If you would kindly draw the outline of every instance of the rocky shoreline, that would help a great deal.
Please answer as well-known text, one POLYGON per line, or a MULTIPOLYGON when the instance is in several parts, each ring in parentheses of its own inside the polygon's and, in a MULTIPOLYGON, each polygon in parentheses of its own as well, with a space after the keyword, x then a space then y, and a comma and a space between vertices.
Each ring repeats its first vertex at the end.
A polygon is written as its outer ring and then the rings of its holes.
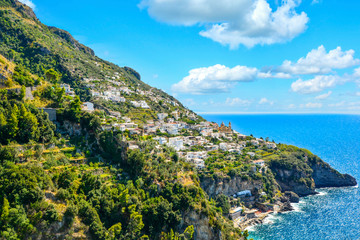
POLYGON ((290 192, 286 192, 284 196, 279 199, 276 203, 269 207, 269 205, 257 203, 255 204, 256 208, 251 210, 250 209, 250 213, 254 212, 254 214, 247 214, 247 211, 244 211, 244 215, 239 218, 233 220, 234 222, 234 226, 242 229, 246 229, 253 226, 257 225, 262 224, 265 218, 269 215, 275 213, 280 213, 292 211, 295 209, 291 205, 291 203, 299 203, 300 197, 296 193, 290 192))
MULTIPOLYGON (((316 189, 332 187, 345 187, 356 186, 357 182, 355 178, 347 174, 342 174, 320 159, 316 159, 316 161, 309 161, 308 164, 312 170, 311 177, 311 184, 307 184, 302 181, 297 181, 305 176, 303 174, 292 170, 272 167, 271 169, 275 174, 275 178, 283 195, 276 199, 275 203, 271 204, 267 203, 259 203, 254 199, 250 209, 245 208, 240 215, 233 219, 234 226, 244 230, 256 225, 263 223, 265 218, 270 214, 293 211, 292 203, 299 203, 301 197, 319 194, 316 189), (294 178, 296 175, 298 179, 294 178)), ((259 183, 255 182, 250 184, 241 182, 239 179, 234 178, 223 182, 219 185, 215 183, 211 184, 206 184, 207 188, 202 187, 208 192, 213 194, 226 193, 236 190, 237 187, 258 187, 259 183)))
MULTIPOLYGON (((261 212, 257 214, 256 214, 251 218, 245 220, 247 221, 239 222, 239 219, 235 219, 234 222, 234 226, 244 230, 248 230, 248 229, 257 225, 263 224, 265 219, 271 214, 290 212, 295 210, 293 206, 291 204, 295 203, 299 203, 299 202, 302 197, 299 197, 296 193, 292 192, 285 192, 285 197, 281 199, 281 203, 276 203, 279 204, 279 210, 277 211, 272 211, 270 210, 266 212, 261 212)), ((326 187, 316 188, 318 189, 322 189, 334 187, 338 187, 336 186, 332 186, 330 187, 326 187)), ((306 195, 308 196, 315 195, 319 194, 319 192, 316 192, 313 194, 306 195)), ((355 187, 359 185, 354 185, 356 186, 342 186, 345 187, 355 187)))

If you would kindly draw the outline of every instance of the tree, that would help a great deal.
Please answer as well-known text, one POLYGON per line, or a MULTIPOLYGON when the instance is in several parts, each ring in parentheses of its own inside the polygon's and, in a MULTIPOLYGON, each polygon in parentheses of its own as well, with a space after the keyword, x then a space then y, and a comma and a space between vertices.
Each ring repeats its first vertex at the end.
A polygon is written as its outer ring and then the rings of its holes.
POLYGON ((61 75, 56 71, 53 69, 49 69, 45 71, 45 79, 50 82, 54 84, 56 84, 58 81, 61 75))
POLYGON ((122 227, 121 223, 116 223, 118 224, 114 224, 111 228, 110 226, 109 233, 111 238, 114 239, 119 239, 121 233, 122 227))
POLYGON ((21 104, 20 107, 18 126, 21 131, 19 131, 17 138, 19 142, 27 143, 28 142, 34 138, 36 134, 38 123, 36 116, 29 112, 24 105, 25 104, 21 104))
POLYGON ((23 85, 20 90, 20 92, 19 97, 21 101, 22 99, 22 102, 25 98, 26 94, 26 87, 23 85))
POLYGON ((130 213, 130 217, 129 222, 127 228, 129 235, 131 238, 132 239, 138 239, 140 232, 143 229, 144 225, 142 218, 142 215, 135 211, 136 207, 136 205, 132 205, 128 207, 130 213))
POLYGON ((1 111, 0 113, 0 136, 5 136, 5 132, 7 123, 6 119, 3 113, 1 111))
POLYGON ((8 136, 13 139, 16 137, 19 129, 18 126, 18 118, 15 112, 13 112, 10 114, 10 118, 8 120, 7 128, 8 136))
POLYGON ((70 112, 69 110, 70 117, 69 115, 70 119, 71 120, 75 122, 79 122, 80 121, 81 109, 81 102, 79 96, 76 96, 74 100, 70 102, 70 112))
POLYGON ((0 225, 5 226, 8 220, 9 212, 10 207, 9 202, 7 199, 7 198, 4 197, 3 200, 2 208, 1 210, 0 221, 0 225))
POLYGON ((221 207, 221 208, 223 212, 223 214, 229 214, 229 211, 231 207, 228 196, 224 195, 225 194, 221 194, 216 197, 216 205, 217 207, 221 207))
POLYGON ((58 184, 59 187, 62 188, 66 189, 70 187, 73 182, 76 178, 77 177, 75 172, 70 170, 65 170, 59 175, 58 184))
POLYGON ((134 178, 135 178, 141 174, 145 165, 145 158, 143 153, 138 150, 133 150, 128 152, 128 156, 127 161, 128 171, 130 175, 134 178))

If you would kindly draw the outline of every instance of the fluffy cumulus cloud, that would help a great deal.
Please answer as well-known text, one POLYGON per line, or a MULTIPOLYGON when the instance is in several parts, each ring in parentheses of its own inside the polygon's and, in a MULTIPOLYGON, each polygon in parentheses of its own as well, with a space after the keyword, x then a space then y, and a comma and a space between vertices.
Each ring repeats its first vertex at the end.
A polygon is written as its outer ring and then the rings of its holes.
POLYGON ((298 61, 294 63, 288 60, 284 61, 282 65, 277 69, 277 71, 290 74, 302 75, 305 74, 321 74, 330 73, 334 69, 343 69, 347 68, 352 67, 360 63, 360 60, 354 58, 354 50, 342 51, 341 47, 331 50, 328 53, 323 45, 309 52, 306 57, 301 57, 298 61))
POLYGON ((288 41, 305 31, 309 19, 305 12, 297 13, 295 9, 301 1, 299 0, 286 0, 274 11, 266 0, 225 0, 221 1, 217 0, 142 0, 138 7, 143 9, 146 8, 150 16, 151 16, 159 21, 171 24, 188 26, 197 25, 206 25, 208 28, 200 32, 201 36, 209 38, 224 45, 229 45, 232 49, 236 48, 241 44, 250 47, 259 44, 270 44, 288 41))
POLYGON ((322 108, 323 104, 321 103, 314 103, 310 102, 306 104, 302 104, 301 103, 300 108, 322 108))
POLYGON ((265 104, 273 105, 274 103, 275 102, 268 100, 270 99, 265 98, 261 98, 259 102, 259 104, 262 104, 260 105, 265 104))
POLYGON ((249 106, 251 103, 251 101, 245 99, 235 98, 227 98, 225 104, 225 105, 230 106, 249 106))
POLYGON ((270 71, 266 72, 259 72, 258 74, 258 78, 265 78, 263 79, 269 78, 286 79, 292 78, 292 76, 290 74, 286 73, 279 72, 277 73, 273 73, 270 71))
POLYGON ((227 67, 223 65, 218 64, 213 66, 201 68, 194 69, 189 72, 189 75, 182 79, 180 82, 173 85, 172 88, 173 92, 196 94, 204 94, 215 93, 228 92, 230 88, 234 87, 237 82, 247 82, 255 80, 259 71, 255 68, 251 68, 244 66, 236 66, 232 68, 227 67))
POLYGON ((328 91, 330 92, 326 93, 316 96, 315 99, 319 100, 323 100, 328 98, 332 93, 332 91, 328 91))
POLYGON ((342 77, 331 75, 318 75, 320 76, 315 76, 315 78, 308 80, 303 81, 305 80, 300 79, 292 83, 291 87, 292 91, 304 94, 314 93, 323 91, 325 89, 329 88, 334 87, 337 85, 345 83, 348 79, 344 77, 342 77))
POLYGON ((334 103, 327 105, 330 107, 341 107, 345 105, 347 103, 345 101, 341 101, 341 102, 334 103))
POLYGON ((34 10, 35 10, 36 7, 34 3, 30 0, 19 0, 20 2, 28 6, 34 10))

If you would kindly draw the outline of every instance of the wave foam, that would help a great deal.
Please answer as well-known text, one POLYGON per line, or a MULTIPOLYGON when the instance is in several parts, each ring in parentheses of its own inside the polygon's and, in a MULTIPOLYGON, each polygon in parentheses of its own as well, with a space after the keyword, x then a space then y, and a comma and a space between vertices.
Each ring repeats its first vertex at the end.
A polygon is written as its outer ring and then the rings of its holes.
POLYGON ((292 213, 293 212, 304 212, 302 209, 302 205, 306 204, 305 203, 304 201, 300 201, 299 203, 291 203, 291 205, 293 209, 292 213))

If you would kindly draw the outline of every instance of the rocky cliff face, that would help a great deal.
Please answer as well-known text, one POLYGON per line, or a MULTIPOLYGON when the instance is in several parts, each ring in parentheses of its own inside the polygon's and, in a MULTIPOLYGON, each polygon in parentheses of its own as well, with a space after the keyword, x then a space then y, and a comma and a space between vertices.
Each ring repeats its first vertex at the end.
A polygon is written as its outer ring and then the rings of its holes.
POLYGON ((338 187, 353 186, 357 185, 356 179, 351 176, 347 174, 342 174, 335 170, 330 165, 326 163, 316 156, 310 157, 305 157, 306 160, 303 163, 302 167, 298 167, 298 165, 288 162, 288 165, 286 167, 278 163, 270 163, 270 167, 275 176, 276 180, 279 184, 282 191, 292 191, 301 196, 305 196, 313 194, 316 194, 315 188, 332 187, 338 187))
POLYGON ((324 163, 318 164, 314 164, 310 166, 313 170, 313 172, 312 176, 314 180, 316 188, 331 187, 338 187, 353 186, 357 185, 357 182, 355 178, 347 174, 343 174, 339 173, 336 169, 331 168, 329 164, 322 162, 324 163))
POLYGON ((220 233, 217 233, 211 226, 210 228, 209 220, 207 217, 200 214, 195 211, 191 211, 184 214, 182 220, 181 226, 184 226, 184 229, 186 226, 193 225, 194 227, 194 239, 197 240, 213 240, 220 239, 220 233))
POLYGON ((263 184, 261 180, 242 180, 241 177, 237 177, 220 179, 215 179, 208 177, 207 178, 201 179, 200 185, 209 196, 213 198, 217 195, 222 194, 230 196, 240 191, 245 190, 250 190, 252 191, 262 189, 263 184))
POLYGON ((314 180, 310 178, 311 177, 306 175, 308 174, 294 170, 283 169, 275 168, 270 169, 272 170, 275 175, 276 180, 280 186, 282 191, 290 191, 294 192, 300 196, 305 196, 313 194, 316 194, 314 180))

